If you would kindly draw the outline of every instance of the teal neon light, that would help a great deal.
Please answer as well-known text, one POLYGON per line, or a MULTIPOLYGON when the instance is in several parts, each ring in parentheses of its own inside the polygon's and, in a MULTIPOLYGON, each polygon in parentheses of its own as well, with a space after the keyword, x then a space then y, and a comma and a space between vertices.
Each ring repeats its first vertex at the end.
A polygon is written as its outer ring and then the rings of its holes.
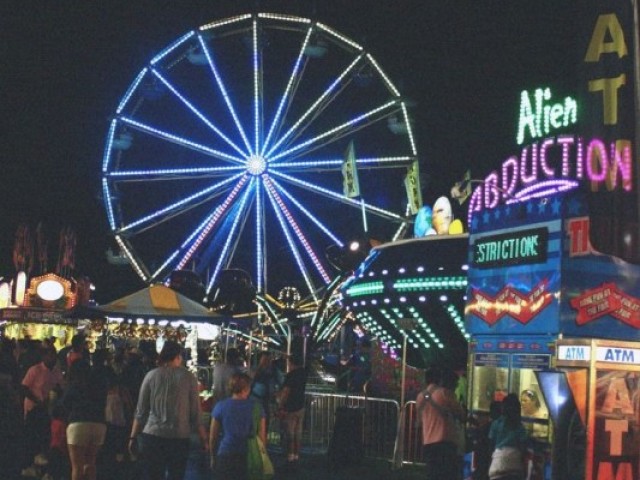
POLYGON ((382 293, 384 289, 383 281, 376 281, 374 282, 369 282, 356 285, 347 289, 347 295, 353 297, 367 295, 373 295, 382 293))
POLYGON ((442 290, 446 289, 461 290, 466 289, 467 285, 467 278, 464 276, 455 276, 451 277, 417 277, 397 280, 393 285, 393 289, 399 292, 409 291, 442 290))

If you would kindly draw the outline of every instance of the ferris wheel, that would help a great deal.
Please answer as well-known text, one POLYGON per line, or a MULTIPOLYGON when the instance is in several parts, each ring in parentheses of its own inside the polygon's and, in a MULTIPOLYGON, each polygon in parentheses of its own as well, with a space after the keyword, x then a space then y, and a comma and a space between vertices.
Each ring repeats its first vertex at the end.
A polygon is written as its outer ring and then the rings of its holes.
POLYGON ((218 20, 183 35, 154 56, 135 78, 117 106, 109 126, 102 166, 103 199, 111 232, 137 274, 147 283, 165 281, 173 270, 192 269, 205 278, 206 292, 210 291, 224 269, 236 268, 248 271, 259 293, 276 292, 287 284, 317 299, 317 292, 334 277, 324 251, 366 232, 387 241, 404 229, 411 197, 405 184, 412 182, 419 195, 416 148, 405 99, 371 54, 360 45, 326 25, 306 18, 259 12, 218 20), (351 182, 348 187, 343 184, 350 163, 351 182))

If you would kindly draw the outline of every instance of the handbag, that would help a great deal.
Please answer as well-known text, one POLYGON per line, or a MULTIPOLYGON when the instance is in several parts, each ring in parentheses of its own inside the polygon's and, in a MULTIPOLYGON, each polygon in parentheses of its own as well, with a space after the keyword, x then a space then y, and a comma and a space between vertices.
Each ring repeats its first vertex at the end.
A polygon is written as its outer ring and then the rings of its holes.
POLYGON ((264 444, 258 434, 260 422, 260 405, 256 402, 253 409, 253 435, 248 438, 247 443, 247 478, 250 480, 271 480, 274 475, 274 468, 264 444))
POLYGON ((515 447, 503 447, 501 448, 496 448, 493 453, 491 463, 489 469, 489 479, 497 478, 508 475, 520 474, 521 476, 524 472, 524 466, 522 453, 520 449, 515 447))

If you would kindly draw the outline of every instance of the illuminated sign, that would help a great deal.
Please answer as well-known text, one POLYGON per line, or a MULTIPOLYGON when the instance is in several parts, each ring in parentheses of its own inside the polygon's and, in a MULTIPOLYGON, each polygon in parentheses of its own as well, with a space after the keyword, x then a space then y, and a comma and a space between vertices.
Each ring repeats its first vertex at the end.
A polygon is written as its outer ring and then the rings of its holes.
POLYGON ((548 101, 553 97, 549 88, 544 89, 540 88, 535 90, 532 100, 530 93, 525 90, 521 94, 520 113, 518 125, 517 140, 517 144, 520 145, 524 142, 526 132, 533 139, 540 138, 551 133, 552 130, 556 130, 576 123, 578 107, 576 100, 570 97, 566 97, 563 103, 556 103, 552 104, 548 101))
POLYGON ((541 263, 546 261, 547 254, 548 232, 547 228, 536 228, 483 237, 476 240, 473 246, 473 260, 475 267, 486 268, 501 266, 541 263))
POLYGON ((596 192, 602 184, 606 190, 610 191, 620 187, 627 191, 632 190, 632 143, 628 140, 613 140, 607 143, 598 138, 587 139, 571 135, 561 135, 546 138, 522 148, 519 155, 512 156, 504 161, 500 172, 491 172, 474 191, 471 196, 469 208, 470 215, 486 209, 493 209, 501 203, 515 203, 550 195, 576 188, 580 181, 587 180, 591 182, 591 189, 596 192))
POLYGON ((596 359, 600 362, 617 363, 636 365, 640 365, 640 349, 623 348, 615 347, 597 347, 596 359))
POLYGON ((591 361, 591 349, 589 346, 585 346, 563 345, 559 345, 557 359, 563 361, 591 361))

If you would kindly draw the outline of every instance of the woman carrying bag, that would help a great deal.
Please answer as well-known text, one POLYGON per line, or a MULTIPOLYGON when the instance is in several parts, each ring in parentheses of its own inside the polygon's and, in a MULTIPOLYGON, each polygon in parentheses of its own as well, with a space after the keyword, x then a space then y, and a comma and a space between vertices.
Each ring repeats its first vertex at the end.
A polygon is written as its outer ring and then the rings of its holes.
POLYGON ((257 435, 266 446, 266 427, 265 414, 259 402, 249 397, 252 379, 244 373, 236 373, 231 376, 228 385, 228 391, 232 396, 216 403, 212 412, 212 418, 209 441, 211 452, 211 465, 215 472, 217 480, 248 480, 248 439, 257 435), (256 406, 259 410, 257 417, 260 426, 255 426, 254 410, 256 406))
POLYGON ((502 402, 502 415, 492 423, 489 435, 490 440, 494 443, 495 447, 489 469, 489 480, 523 480, 525 476, 523 453, 528 437, 525 429, 521 422, 521 406, 517 394, 508 394, 502 402))

